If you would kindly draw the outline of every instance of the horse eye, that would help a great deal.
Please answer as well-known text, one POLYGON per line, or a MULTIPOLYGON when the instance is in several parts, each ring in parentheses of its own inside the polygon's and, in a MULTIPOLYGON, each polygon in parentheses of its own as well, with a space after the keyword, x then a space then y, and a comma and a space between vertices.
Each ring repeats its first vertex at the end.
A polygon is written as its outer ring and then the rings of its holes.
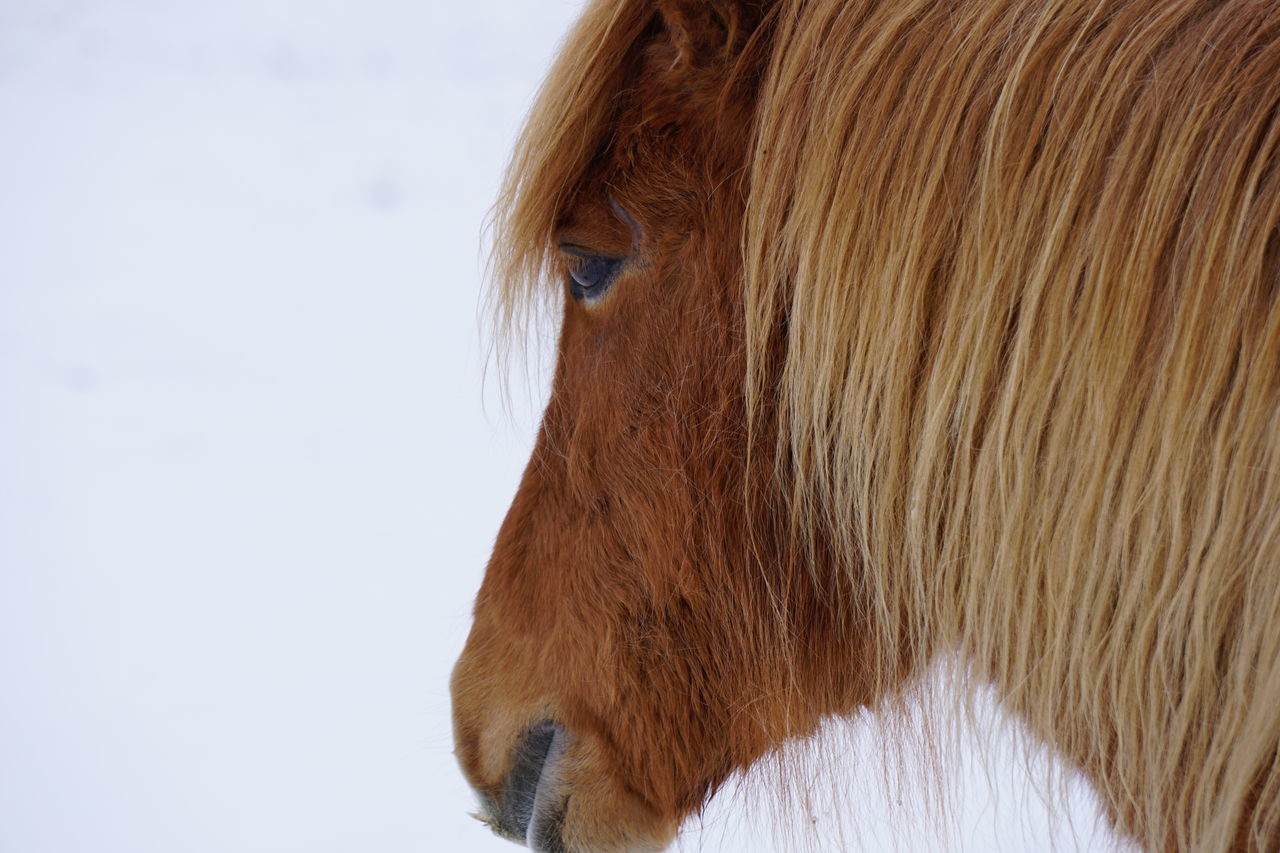
POLYGON ((569 268, 570 290, 574 298, 583 301, 591 302, 601 297, 611 284, 622 262, 621 259, 586 254, 572 256, 569 268))

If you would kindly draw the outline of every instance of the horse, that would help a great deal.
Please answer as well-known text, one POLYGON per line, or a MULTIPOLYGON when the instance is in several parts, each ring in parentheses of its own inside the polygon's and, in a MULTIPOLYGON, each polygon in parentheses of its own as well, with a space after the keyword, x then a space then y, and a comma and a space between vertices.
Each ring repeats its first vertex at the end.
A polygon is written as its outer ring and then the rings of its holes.
POLYGON ((532 453, 477 594, 471 631, 451 681, 457 758, 493 830, 539 851, 658 851, 727 779, 832 720, 894 707, 942 660, 954 661, 961 695, 987 690, 1022 728, 1091 784, 1116 835, 1146 850, 1280 850, 1280 6, 1243 0, 592 0, 562 46, 519 137, 495 211, 491 294, 501 334, 513 341, 544 311, 559 312, 552 390, 532 453))

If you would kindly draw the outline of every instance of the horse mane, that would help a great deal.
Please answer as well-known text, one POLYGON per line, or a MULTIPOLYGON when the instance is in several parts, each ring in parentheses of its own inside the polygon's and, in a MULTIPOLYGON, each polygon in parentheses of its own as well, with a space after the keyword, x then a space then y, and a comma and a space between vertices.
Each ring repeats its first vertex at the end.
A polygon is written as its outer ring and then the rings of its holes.
MULTIPOLYGON (((1152 849, 1267 849, 1280 837, 1280 210, 1280 13, 1273 4, 1236 0, 1116 0, 1082 3, 1065 0, 780 0, 772 10, 769 52, 758 89, 743 241, 750 404, 772 398, 802 526, 836 542, 839 567, 867 591, 886 656, 908 650, 922 668, 940 652, 958 651, 973 685, 990 684, 1007 708, 1092 780, 1125 833, 1152 849), (770 362, 779 334, 787 341, 781 365, 770 362)), ((504 327, 518 327, 546 277, 555 222, 608 140, 618 91, 660 3, 593 2, 563 48, 520 139, 495 216, 495 304, 504 327)))

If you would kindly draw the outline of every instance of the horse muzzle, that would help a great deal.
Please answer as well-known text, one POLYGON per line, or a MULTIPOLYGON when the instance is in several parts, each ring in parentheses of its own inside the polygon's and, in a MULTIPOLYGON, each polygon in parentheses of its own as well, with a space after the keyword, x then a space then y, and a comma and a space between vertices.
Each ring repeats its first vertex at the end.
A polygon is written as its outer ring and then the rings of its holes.
POLYGON ((546 689, 551 680, 538 668, 531 673, 515 667, 505 646, 497 646, 502 666, 516 672, 499 679, 493 672, 501 670, 485 656, 494 653, 494 645, 473 641, 455 667, 451 688, 454 710, 455 753, 463 774, 479 798, 479 819, 500 837, 522 844, 539 853, 649 853, 664 850, 675 837, 681 815, 643 795, 643 764, 632 761, 629 773, 613 745, 613 737, 596 722, 599 717, 577 706, 575 698, 558 696, 546 689))

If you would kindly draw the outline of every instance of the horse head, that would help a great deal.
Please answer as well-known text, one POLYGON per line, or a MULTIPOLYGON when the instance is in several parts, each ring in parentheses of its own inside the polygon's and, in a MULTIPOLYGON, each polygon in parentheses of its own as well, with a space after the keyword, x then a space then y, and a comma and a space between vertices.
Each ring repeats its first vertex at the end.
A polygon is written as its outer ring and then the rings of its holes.
POLYGON ((680 822, 726 778, 790 735, 809 732, 825 714, 849 711, 863 699, 851 662, 858 658, 856 616, 826 595, 803 564, 789 527, 787 482, 774 463, 771 426, 763 415, 748 428, 740 238, 744 201, 743 175, 750 142, 750 99, 769 22, 757 3, 598 4, 581 23, 548 87, 554 99, 560 79, 611 81, 594 103, 541 105, 536 113, 560 123, 578 120, 561 149, 526 151, 501 239, 527 241, 515 251, 533 254, 558 285, 563 311, 552 392, 529 465, 502 528, 477 599, 474 626, 453 678, 458 756, 495 830, 540 850, 643 850, 666 846, 680 822))

